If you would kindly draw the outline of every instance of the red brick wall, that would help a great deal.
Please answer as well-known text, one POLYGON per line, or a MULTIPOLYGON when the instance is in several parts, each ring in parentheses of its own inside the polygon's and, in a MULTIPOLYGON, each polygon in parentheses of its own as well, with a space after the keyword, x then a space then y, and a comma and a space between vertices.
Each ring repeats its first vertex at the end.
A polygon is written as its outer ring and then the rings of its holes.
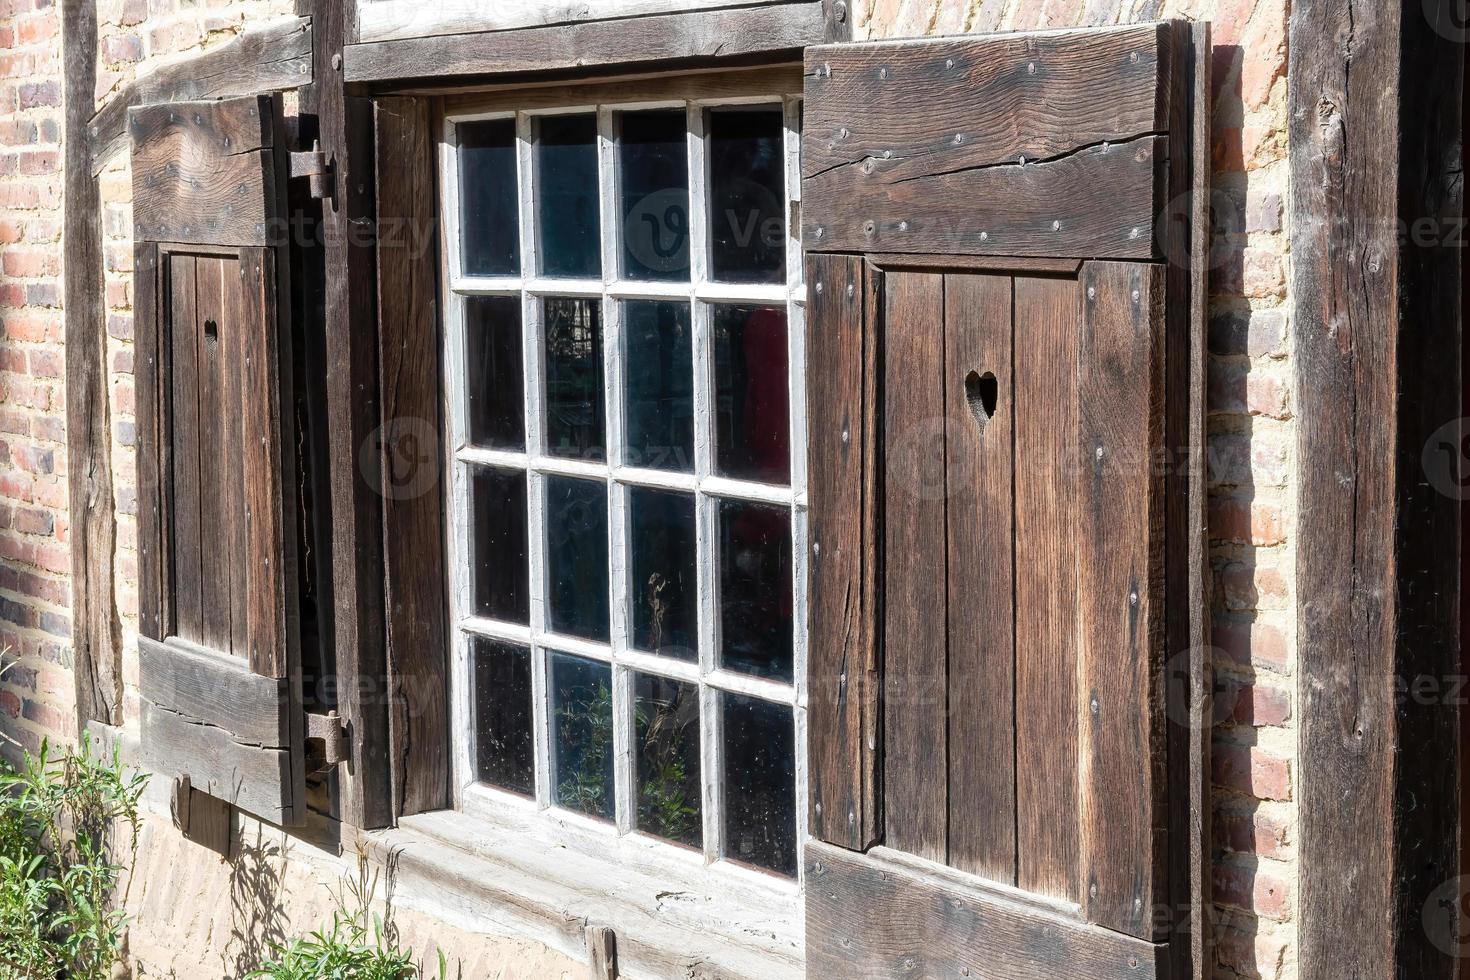
POLYGON ((33 751, 43 734, 73 735, 70 653, 68 507, 64 413, 64 360, 60 303, 62 149, 61 145, 60 14, 52 0, 0 0, 0 241, 0 647, 23 660, 0 678, 0 718, 8 735, 33 751))

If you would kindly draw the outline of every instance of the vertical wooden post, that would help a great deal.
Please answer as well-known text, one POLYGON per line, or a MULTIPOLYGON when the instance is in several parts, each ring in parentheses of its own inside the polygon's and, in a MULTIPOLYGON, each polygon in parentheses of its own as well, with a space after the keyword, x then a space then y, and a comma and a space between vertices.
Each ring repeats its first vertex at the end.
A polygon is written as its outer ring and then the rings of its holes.
POLYGON ((343 45, 350 32, 351 3, 346 0, 317 0, 313 12, 313 83, 304 108, 317 114, 320 145, 332 168, 334 196, 323 203, 325 334, 326 339, 333 609, 339 708, 350 734, 349 764, 339 768, 340 819, 359 828, 385 827, 392 821, 388 744, 389 736, 383 602, 382 513, 378 467, 379 392, 378 388, 372 102, 346 96, 341 68, 343 45))
POLYGON ((66 414, 71 551, 73 652, 79 729, 91 721, 115 726, 120 722, 121 689, 119 664, 120 628, 115 606, 113 555, 116 535, 111 460, 99 181, 93 176, 87 127, 93 111, 97 52, 96 6, 93 0, 62 0, 65 177, 63 203, 66 414))
POLYGON ((1466 25, 1454 23, 1448 3, 1299 0, 1292 8, 1289 76, 1292 219, 1301 511, 1298 533, 1301 866, 1299 959, 1304 978, 1355 976, 1454 977, 1460 954, 1463 887, 1457 880, 1459 639, 1458 618, 1460 441, 1451 439, 1448 477, 1436 480, 1425 451, 1436 431, 1460 415, 1459 220, 1463 210, 1459 119, 1466 25))

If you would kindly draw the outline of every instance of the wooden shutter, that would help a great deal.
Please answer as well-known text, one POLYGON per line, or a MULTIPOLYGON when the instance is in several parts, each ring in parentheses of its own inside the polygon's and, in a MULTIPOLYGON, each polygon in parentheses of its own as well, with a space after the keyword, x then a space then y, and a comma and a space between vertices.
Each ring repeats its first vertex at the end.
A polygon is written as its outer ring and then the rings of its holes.
POLYGON ((1203 200, 1207 27, 1161 23, 1104 30, 841 45, 809 49, 803 146, 804 239, 807 245, 811 519, 810 828, 806 867, 808 973, 813 976, 954 978, 1181 977, 1207 972, 1207 721, 1208 659, 1203 538, 1203 200))
POLYGON ((156 770, 273 823, 291 825, 304 819, 304 743, 297 605, 296 519, 291 350, 285 193, 288 168, 280 97, 254 96, 221 101, 142 106, 130 110, 135 254, 140 583, 140 681, 143 750, 156 770))

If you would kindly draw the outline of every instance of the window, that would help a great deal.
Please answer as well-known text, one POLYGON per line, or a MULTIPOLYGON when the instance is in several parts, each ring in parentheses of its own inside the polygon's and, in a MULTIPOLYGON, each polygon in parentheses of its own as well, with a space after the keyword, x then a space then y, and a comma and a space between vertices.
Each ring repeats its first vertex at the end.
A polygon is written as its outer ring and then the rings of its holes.
POLYGON ((797 226, 799 100, 792 96, 545 107, 448 115, 441 164, 447 250, 446 373, 450 458, 449 554, 454 643, 454 766, 460 808, 538 810, 585 833, 645 842, 668 859, 796 878, 804 833, 805 505, 802 258, 797 226))

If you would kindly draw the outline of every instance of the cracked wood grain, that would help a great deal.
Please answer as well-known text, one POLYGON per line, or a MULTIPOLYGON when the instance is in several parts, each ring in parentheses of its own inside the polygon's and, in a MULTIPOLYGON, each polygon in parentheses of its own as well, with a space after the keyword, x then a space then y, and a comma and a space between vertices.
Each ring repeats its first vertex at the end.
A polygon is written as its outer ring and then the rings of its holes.
POLYGON ((876 597, 876 431, 872 421, 877 389, 875 329, 864 321, 873 286, 860 256, 823 256, 808 258, 809 450, 811 598, 808 725, 811 766, 809 823, 813 837, 859 851, 876 841, 880 833, 878 803, 880 760, 877 732, 879 674, 876 597))

